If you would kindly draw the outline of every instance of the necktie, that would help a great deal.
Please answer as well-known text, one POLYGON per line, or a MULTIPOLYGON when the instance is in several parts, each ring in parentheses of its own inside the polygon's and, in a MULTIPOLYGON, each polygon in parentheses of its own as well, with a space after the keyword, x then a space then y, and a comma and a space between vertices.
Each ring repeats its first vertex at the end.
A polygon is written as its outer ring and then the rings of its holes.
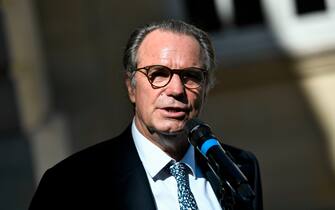
POLYGON ((178 197, 180 208, 180 210, 197 210, 198 208, 196 202, 189 186, 189 184, 188 175, 186 171, 187 167, 184 163, 177 162, 175 163, 169 167, 171 175, 174 176, 177 182, 178 193, 178 197))

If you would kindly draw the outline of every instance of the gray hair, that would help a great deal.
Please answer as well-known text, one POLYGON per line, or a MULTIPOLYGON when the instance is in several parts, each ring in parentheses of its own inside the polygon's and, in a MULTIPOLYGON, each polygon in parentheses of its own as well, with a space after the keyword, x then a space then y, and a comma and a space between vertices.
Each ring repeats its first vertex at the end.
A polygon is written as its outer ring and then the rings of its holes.
MULTIPOLYGON (((200 29, 194 26, 179 20, 163 20, 165 21, 151 23, 135 30, 130 36, 123 54, 123 64, 125 71, 133 75, 137 67, 138 61, 137 55, 139 47, 146 36, 151 32, 158 29, 163 31, 167 31, 179 34, 186 35, 193 37, 197 40, 200 46, 202 57, 202 61, 203 67, 208 71, 209 75, 208 79, 207 90, 214 86, 214 78, 213 73, 215 66, 215 54, 213 46, 209 37, 207 33, 200 29)), ((134 81, 131 82, 134 84, 134 81)))

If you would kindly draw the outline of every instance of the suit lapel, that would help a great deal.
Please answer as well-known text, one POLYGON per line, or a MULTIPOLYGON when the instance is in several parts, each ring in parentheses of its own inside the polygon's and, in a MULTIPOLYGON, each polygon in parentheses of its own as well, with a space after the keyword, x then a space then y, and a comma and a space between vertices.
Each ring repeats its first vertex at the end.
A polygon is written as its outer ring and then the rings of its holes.
POLYGON ((124 196, 124 204, 124 209, 131 210, 136 210, 140 209, 153 210, 155 209, 155 204, 154 200, 148 180, 144 171, 141 167, 140 167, 135 170, 125 179, 124 184, 125 189, 130 189, 132 190, 127 190, 127 192, 124 196))
POLYGON ((123 201, 124 209, 133 210, 144 209, 148 210, 152 210, 156 209, 154 199, 147 176, 144 168, 138 154, 132 138, 131 131, 131 125, 127 129, 119 138, 121 138, 119 142, 122 144, 120 154, 124 157, 121 169, 123 174, 123 178, 119 181, 123 189, 124 194, 122 197, 123 201))

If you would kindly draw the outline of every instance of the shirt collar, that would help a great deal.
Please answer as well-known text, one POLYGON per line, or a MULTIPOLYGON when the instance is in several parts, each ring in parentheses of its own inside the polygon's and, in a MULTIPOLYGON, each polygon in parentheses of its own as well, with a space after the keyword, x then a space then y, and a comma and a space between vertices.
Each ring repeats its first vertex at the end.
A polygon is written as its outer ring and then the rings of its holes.
POLYGON ((182 162, 189 166, 190 170, 191 168, 192 175, 195 175, 195 177, 197 173, 196 172, 196 166, 195 161, 194 148, 190 146, 189 147, 183 158, 182 158, 180 162, 182 162))
MULTIPOLYGON (((132 125, 132 129, 131 129, 134 142, 138 152, 143 165, 146 170, 152 179, 153 177, 154 181, 164 170, 163 169, 168 165, 176 161, 168 155, 158 147, 140 133, 135 124, 135 120, 133 120, 132 125)), ((179 161, 187 164, 191 170, 192 175, 196 177, 200 175, 200 170, 198 170, 195 163, 194 148, 190 146, 189 147, 183 158, 179 161)))

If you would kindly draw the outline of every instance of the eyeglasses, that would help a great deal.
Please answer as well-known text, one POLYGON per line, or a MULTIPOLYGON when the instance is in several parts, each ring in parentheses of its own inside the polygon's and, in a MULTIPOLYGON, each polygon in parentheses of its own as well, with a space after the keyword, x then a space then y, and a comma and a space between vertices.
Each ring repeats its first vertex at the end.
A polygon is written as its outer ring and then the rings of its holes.
POLYGON ((144 74, 147 78, 152 87, 155 89, 161 88, 167 86, 170 81, 171 81, 173 74, 178 74, 185 88, 193 89, 197 88, 201 86, 206 83, 205 82, 207 77, 207 70, 201 68, 195 67, 191 67, 180 69, 171 69, 165 66, 161 65, 150 65, 152 66, 148 66, 136 69, 136 71, 138 71, 144 74))

